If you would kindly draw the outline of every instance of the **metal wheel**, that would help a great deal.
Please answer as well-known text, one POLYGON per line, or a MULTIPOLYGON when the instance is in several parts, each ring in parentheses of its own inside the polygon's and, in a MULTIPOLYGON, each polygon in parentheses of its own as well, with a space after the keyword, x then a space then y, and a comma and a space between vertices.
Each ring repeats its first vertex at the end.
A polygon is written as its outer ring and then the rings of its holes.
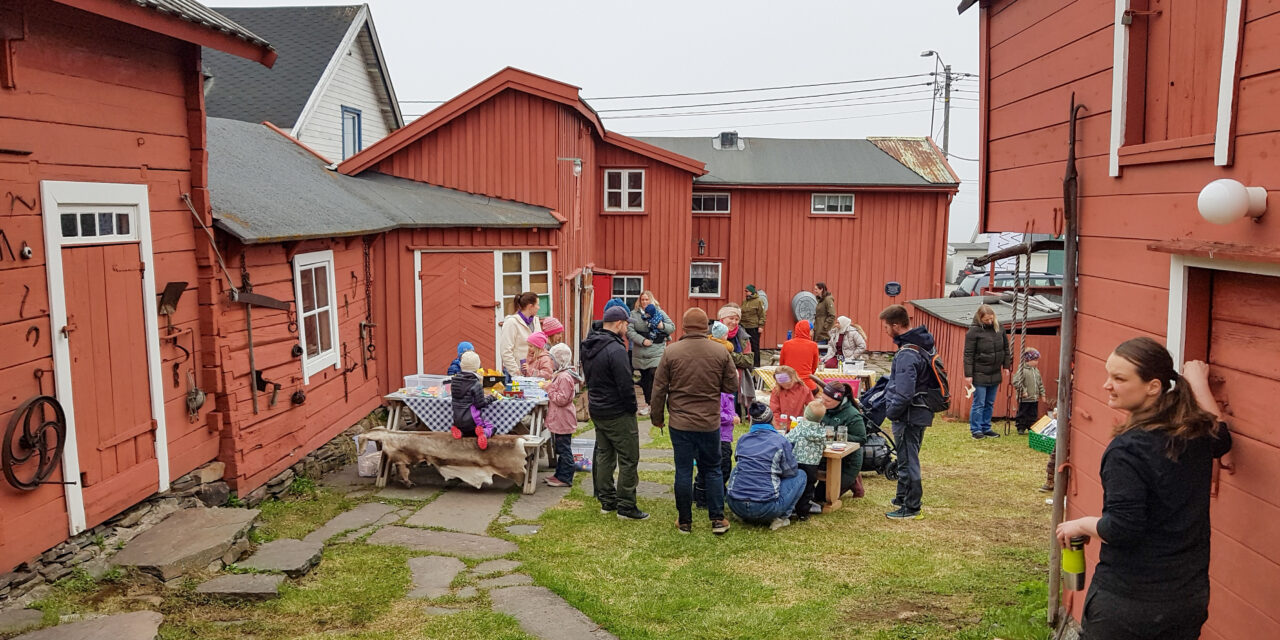
POLYGON ((3 449, 0 453, 0 463, 5 479, 15 488, 26 491, 33 491, 50 477, 60 463, 65 443, 66 425, 65 414, 59 402, 51 396, 39 395, 24 402, 12 416, 4 434, 3 449), (36 462, 34 468, 28 464, 34 457, 36 462))

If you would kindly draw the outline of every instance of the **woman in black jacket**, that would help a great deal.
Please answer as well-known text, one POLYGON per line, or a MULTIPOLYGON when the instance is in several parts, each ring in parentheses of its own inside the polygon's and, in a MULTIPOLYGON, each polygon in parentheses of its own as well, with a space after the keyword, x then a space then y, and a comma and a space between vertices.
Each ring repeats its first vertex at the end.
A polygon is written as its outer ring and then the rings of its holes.
POLYGON ((1085 517, 1061 523, 1055 534, 1064 548, 1074 536, 1100 539, 1099 559, 1084 605, 1082 638, 1090 640, 1125 639, 1194 640, 1206 619, 1209 594, 1210 526, 1209 506, 1213 460, 1231 449, 1230 432, 1219 420, 1219 410, 1208 384, 1208 365, 1199 361, 1187 362, 1179 376, 1165 347, 1146 337, 1129 340, 1117 347, 1106 361, 1108 406, 1130 413, 1126 422, 1118 426, 1102 458, 1100 476, 1104 491, 1101 517, 1085 517))
POLYGON ((971 437, 975 439, 1000 437, 990 426, 997 394, 1003 378, 1001 369, 1011 369, 1012 359, 1007 338, 996 319, 994 311, 989 305, 983 304, 976 311, 971 325, 966 334, 964 353, 965 385, 973 387, 970 421, 971 437))

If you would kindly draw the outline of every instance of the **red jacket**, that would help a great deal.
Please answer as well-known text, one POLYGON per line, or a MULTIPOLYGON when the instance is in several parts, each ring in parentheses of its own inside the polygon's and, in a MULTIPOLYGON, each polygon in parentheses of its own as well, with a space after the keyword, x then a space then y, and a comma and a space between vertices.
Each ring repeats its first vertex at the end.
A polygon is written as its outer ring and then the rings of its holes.
POLYGON ((816 384, 808 377, 817 370, 820 360, 819 348, 816 342, 811 339, 809 321, 801 320, 795 324, 792 339, 788 340, 783 344, 780 354, 780 365, 790 366, 795 369, 804 383, 811 391, 816 389, 816 384))
POLYGON ((770 395, 770 409, 774 416, 774 424, 782 433, 789 429, 791 417, 798 419, 803 417, 805 405, 814 399, 812 392, 805 385, 797 384, 790 389, 785 389, 780 385, 775 386, 770 395))

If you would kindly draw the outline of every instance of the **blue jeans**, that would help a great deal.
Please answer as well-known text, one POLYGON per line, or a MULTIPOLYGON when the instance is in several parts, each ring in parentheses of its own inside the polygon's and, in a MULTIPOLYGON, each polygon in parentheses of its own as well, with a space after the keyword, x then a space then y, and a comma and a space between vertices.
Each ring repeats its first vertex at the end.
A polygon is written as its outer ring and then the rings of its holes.
POLYGON ((769 524, 773 519, 786 517, 791 514, 798 500, 806 485, 806 475, 802 473, 797 473, 790 477, 780 479, 778 499, 767 502, 758 502, 737 500, 729 498, 727 502, 732 512, 745 522, 755 524, 769 524))
POLYGON ((926 426, 916 426, 898 422, 892 422, 892 430, 898 456, 898 480, 896 497, 908 511, 919 511, 921 507, 922 493, 922 480, 919 455, 926 426))
POLYGON ((979 433, 991 431, 991 422, 999 384, 995 385, 976 385, 972 400, 970 419, 970 427, 971 433, 979 433))
POLYGON ((693 485, 693 472, 694 460, 705 478, 707 506, 711 520, 724 519, 724 483, 722 479, 720 437, 719 430, 702 432, 698 431, 686 431, 671 427, 670 434, 673 450, 675 470, 674 491, 679 523, 692 523, 693 485))
POLYGON ((572 450, 572 442, 573 434, 552 434, 553 444, 557 460, 554 477, 562 482, 569 484, 573 483, 575 472, 575 463, 572 450))

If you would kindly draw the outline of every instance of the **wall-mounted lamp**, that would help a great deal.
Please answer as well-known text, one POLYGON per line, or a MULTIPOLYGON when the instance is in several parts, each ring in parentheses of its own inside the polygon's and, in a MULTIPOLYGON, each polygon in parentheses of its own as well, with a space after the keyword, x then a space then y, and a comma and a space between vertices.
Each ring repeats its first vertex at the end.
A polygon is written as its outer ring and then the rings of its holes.
POLYGON ((571 161, 573 164, 573 175, 578 178, 581 174, 583 169, 583 162, 580 158, 574 157, 558 157, 557 161, 571 161))
POLYGON ((1267 192, 1263 187, 1247 187, 1233 179, 1219 179, 1211 182, 1202 189, 1198 197, 1197 206, 1200 215, 1211 223, 1225 225, 1247 216, 1258 222, 1266 210, 1267 192))
POLYGON ((698 255, 705 255, 707 243, 704 239, 699 239, 698 244, 698 255))

